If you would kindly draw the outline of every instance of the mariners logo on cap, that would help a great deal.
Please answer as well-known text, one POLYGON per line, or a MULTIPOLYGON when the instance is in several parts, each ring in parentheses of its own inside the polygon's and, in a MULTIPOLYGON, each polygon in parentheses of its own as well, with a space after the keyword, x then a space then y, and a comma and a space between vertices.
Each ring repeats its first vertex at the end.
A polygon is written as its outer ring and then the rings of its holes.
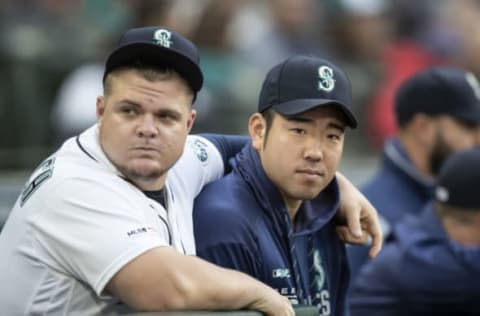
POLYGON ((320 66, 318 69, 319 82, 318 83, 318 89, 323 90, 327 92, 329 92, 333 90, 335 86, 335 79, 333 79, 333 73, 334 75, 333 69, 327 66, 320 66))
POLYGON ((443 187, 439 186, 440 187, 437 187, 435 192, 437 200, 441 202, 447 202, 449 199, 449 193, 447 189, 443 187))
POLYGON ((160 29, 156 31, 153 36, 154 39, 156 44, 169 48, 172 44, 171 37, 171 32, 165 29, 160 29))
POLYGON ((469 72, 465 75, 466 80, 472 88, 474 92, 476 97, 480 100, 480 86, 479 82, 473 73, 469 72))

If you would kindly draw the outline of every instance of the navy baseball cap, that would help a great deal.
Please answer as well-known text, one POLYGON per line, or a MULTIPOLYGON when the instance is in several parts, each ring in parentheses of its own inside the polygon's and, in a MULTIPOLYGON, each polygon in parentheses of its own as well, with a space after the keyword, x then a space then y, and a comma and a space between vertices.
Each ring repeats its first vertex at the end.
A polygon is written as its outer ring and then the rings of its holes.
POLYGON ((171 67, 179 73, 187 82, 195 94, 201 89, 203 82, 203 77, 202 72, 199 66, 199 54, 195 45, 190 41, 181 35, 174 31, 163 27, 142 27, 131 29, 124 33, 113 52, 108 57, 105 65, 104 80, 109 72, 120 66, 125 65, 137 60, 150 64, 164 64, 171 67))
POLYGON ((430 116, 443 115, 449 115, 469 124, 480 124, 480 85, 477 79, 473 73, 458 68, 438 66, 440 67, 434 67, 418 72, 404 82, 400 87, 396 95, 395 102, 395 111, 397 123, 401 126, 410 120, 416 113, 423 113, 430 116))
POLYGON ((435 191, 436 200, 449 205, 467 209, 480 209, 480 194, 477 193, 480 186, 480 146, 470 149, 453 154, 447 159, 441 169, 437 178, 437 183, 435 191))
POLYGON ((296 55, 273 67, 268 73, 264 81, 260 94, 258 106, 258 112, 262 112, 270 108, 283 115, 291 115, 301 113, 316 107, 326 105, 336 105, 342 111, 346 118, 347 124, 352 128, 357 128, 357 120, 352 111, 352 90, 350 80, 345 72, 331 62, 316 57, 310 56, 296 55))

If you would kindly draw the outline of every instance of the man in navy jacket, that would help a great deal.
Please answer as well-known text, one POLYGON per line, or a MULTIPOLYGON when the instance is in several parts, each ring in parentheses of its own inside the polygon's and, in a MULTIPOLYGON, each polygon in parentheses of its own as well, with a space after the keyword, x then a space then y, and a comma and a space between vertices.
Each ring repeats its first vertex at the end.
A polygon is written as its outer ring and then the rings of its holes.
MULTIPOLYGON (((377 209, 385 224, 384 236, 387 236, 390 228, 407 214, 418 214, 426 203, 433 197, 433 185, 441 164, 451 153, 470 148, 477 142, 476 138, 480 130, 480 84, 472 73, 452 67, 433 67, 417 73, 405 81, 396 93, 395 114, 399 130, 397 136, 386 143, 380 167, 374 176, 360 189, 377 209)), ((349 247, 347 250, 353 279, 367 258, 367 247, 349 247)))
POLYGON ((480 196, 477 191, 480 186, 480 147, 451 155, 440 172, 435 192, 436 198, 424 208, 420 215, 408 217, 395 226, 393 235, 394 241, 388 244, 376 259, 365 265, 353 286, 351 299, 352 316, 432 315, 480 315, 480 229, 480 196))
POLYGON ((267 75, 260 94, 258 112, 250 116, 249 131, 252 140, 231 162, 233 170, 230 174, 206 187, 195 202, 194 224, 197 252, 199 256, 222 266, 239 270, 251 275, 275 288, 294 303, 318 305, 320 315, 346 315, 346 291, 349 280, 349 273, 345 247, 336 233, 334 217, 339 205, 339 191, 335 176, 342 154, 346 127, 356 128, 357 122, 351 111, 351 84, 346 74, 332 63, 315 57, 295 56, 272 68, 267 75))

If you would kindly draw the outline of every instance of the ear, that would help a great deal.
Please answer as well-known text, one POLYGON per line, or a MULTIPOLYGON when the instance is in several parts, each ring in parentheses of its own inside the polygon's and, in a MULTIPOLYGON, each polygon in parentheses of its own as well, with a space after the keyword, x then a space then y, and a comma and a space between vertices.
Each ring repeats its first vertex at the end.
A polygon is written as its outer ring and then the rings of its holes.
POLYGON ((252 114, 249 119, 248 129, 252 142, 253 147, 258 151, 260 152, 262 150, 264 142, 264 138, 266 134, 266 122, 264 118, 259 112, 252 114))
POLYGON ((103 95, 101 95, 97 97, 97 119, 101 118, 102 117, 104 112, 105 112, 105 99, 103 95))
POLYGON ((476 129, 475 144, 476 146, 480 146, 480 127, 477 127, 476 129))
POLYGON ((105 103, 104 96, 98 96, 96 102, 96 112, 97 122, 100 122, 103 116, 105 109, 105 103))
POLYGON ((193 126, 197 114, 195 109, 192 109, 187 120, 187 127, 188 133, 190 132, 193 126))

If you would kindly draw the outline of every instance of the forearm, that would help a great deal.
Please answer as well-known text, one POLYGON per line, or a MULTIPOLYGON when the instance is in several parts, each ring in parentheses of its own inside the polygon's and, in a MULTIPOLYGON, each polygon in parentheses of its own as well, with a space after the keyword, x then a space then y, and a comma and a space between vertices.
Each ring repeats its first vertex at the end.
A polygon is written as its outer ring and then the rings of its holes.
POLYGON ((247 308, 260 309, 261 301, 271 299, 271 296, 276 294, 274 290, 246 275, 235 271, 222 268, 209 263, 199 258, 183 255, 168 247, 152 249, 126 265, 112 280, 109 284, 108 290, 127 304, 140 311, 162 311, 187 309, 192 310, 219 309, 242 309, 247 308))
POLYGON ((383 237, 377 211, 364 195, 343 175, 337 171, 336 177, 340 193, 340 208, 338 213, 339 223, 346 223, 348 227, 336 226, 341 239, 347 242, 355 244, 367 244, 371 238, 370 258, 375 257, 382 247, 383 237))
POLYGON ((178 276, 177 280, 182 279, 179 283, 183 285, 182 289, 179 289, 179 294, 185 298, 184 305, 179 308, 184 309, 241 309, 250 308, 258 302, 260 297, 266 295, 273 290, 262 283, 245 274, 232 270, 223 268, 209 263, 199 258, 194 257, 190 257, 188 261, 184 261, 184 266, 180 265, 175 268, 175 272, 178 276))

